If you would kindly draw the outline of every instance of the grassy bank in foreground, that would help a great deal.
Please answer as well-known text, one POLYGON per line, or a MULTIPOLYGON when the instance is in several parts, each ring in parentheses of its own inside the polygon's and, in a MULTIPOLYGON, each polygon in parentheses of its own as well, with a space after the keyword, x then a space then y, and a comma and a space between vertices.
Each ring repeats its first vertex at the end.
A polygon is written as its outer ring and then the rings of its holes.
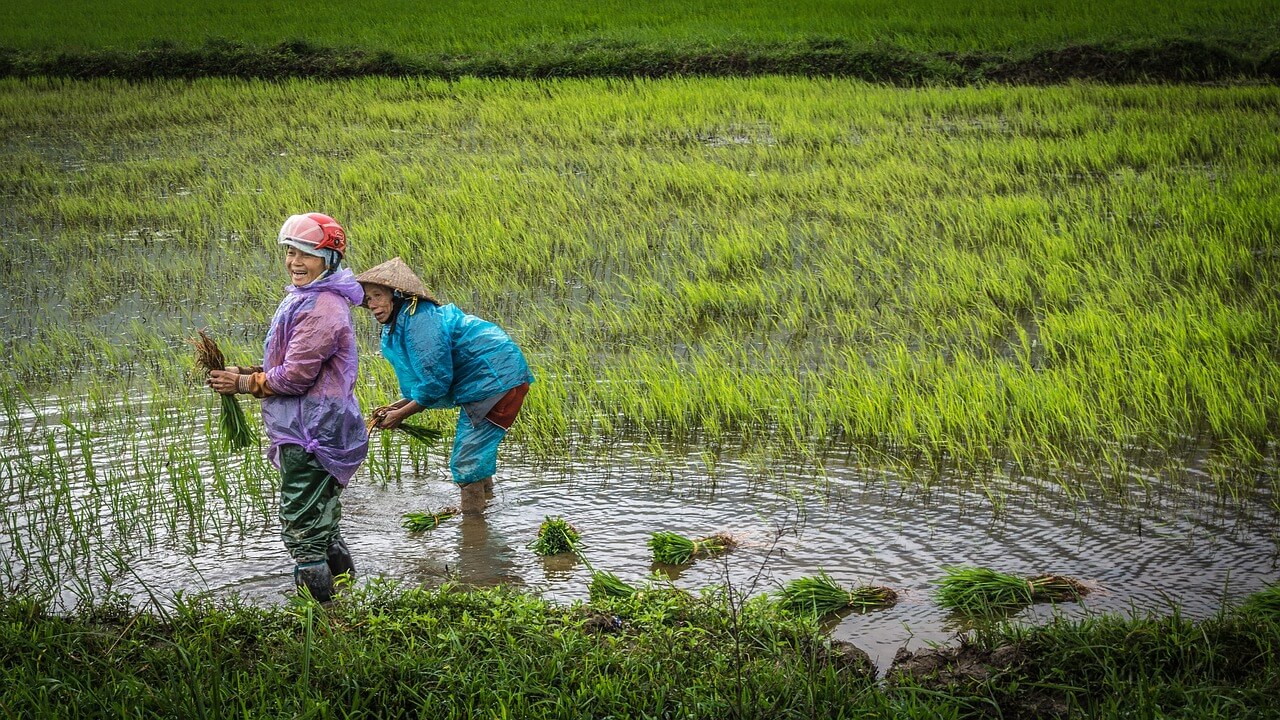
POLYGON ((1269 718, 1280 701, 1280 618, 1277 588, 1256 595, 1243 607, 1197 623, 1179 618, 1101 618, 1029 628, 1002 627, 972 635, 958 647, 901 654, 882 685, 860 650, 825 640, 812 622, 796 618, 759 599, 742 604, 714 592, 696 598, 677 591, 653 591, 622 601, 564 607, 505 590, 465 591, 455 587, 400 592, 377 587, 348 595, 326 609, 303 601, 273 610, 186 600, 160 615, 103 606, 69 617, 51 617, 31 601, 11 598, 0 602, 0 666, 6 668, 0 703, 7 716, 40 717, 487 717, 668 717, 707 718, 852 717, 1138 717, 1269 718))
MULTIPOLYGON (((193 332, 208 325, 231 360, 259 357, 267 323, 282 293, 276 228, 298 208, 319 208, 341 219, 353 239, 349 262, 359 271, 397 254, 409 260, 435 293, 507 328, 522 344, 539 379, 513 432, 530 448, 555 451, 567 436, 604 440, 635 432, 657 444, 694 437, 714 448, 731 441, 765 451, 820 450, 843 445, 979 464, 1005 457, 1067 468, 1098 463, 1118 478, 1128 464, 1213 447, 1232 465, 1274 462, 1280 427, 1280 258, 1273 241, 1280 233, 1280 88, 1099 87, 898 90, 842 81, 763 78, 747 80, 498 82, 373 79, 340 83, 0 81, 0 176, 3 381, 6 408, 18 413, 20 392, 111 398, 141 381, 161 403, 186 392, 193 332)), ((357 312, 363 357, 359 393, 369 408, 396 391, 367 313, 357 312)), ((1243 471, 1229 484, 1247 494, 1274 475, 1243 471)))

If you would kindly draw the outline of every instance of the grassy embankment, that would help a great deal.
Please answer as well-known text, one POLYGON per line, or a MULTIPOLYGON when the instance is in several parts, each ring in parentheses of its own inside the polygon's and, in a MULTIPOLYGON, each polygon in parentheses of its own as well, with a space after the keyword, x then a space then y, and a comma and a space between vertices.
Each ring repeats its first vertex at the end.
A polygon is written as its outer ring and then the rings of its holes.
POLYGON ((244 77, 398 75, 514 77, 724 75, 775 73, 845 76, 906 83, 986 80, 1036 82, 1089 78, 1111 81, 1273 79, 1280 77, 1280 7, 1274 0, 1194 0, 1172 3, 1149 0, 1097 0, 1069 3, 918 0, 778 3, 744 0, 696 5, 668 0, 653 2, 434 2, 312 3, 303 11, 290 2, 163 3, 113 0, 76 6, 17 0, 0 7, 0 74, 84 77, 190 77, 216 75, 244 77))
POLYGON ((306 601, 271 610, 186 599, 162 614, 99 607, 68 617, 50 616, 29 600, 0 600, 0 661, 7 681, 0 685, 0 708, 9 717, 422 717, 686 717, 690 718, 865 717, 926 718, 995 717, 1142 717, 1271 718, 1280 700, 1280 619, 1275 588, 1254 597, 1246 606, 1197 623, 1180 618, 1102 618, 1030 628, 999 627, 976 634, 958 648, 919 652, 899 659, 882 684, 858 650, 824 640, 813 620, 791 615, 761 598, 746 603, 714 590, 696 598, 678 591, 653 591, 625 599, 562 607, 506 590, 464 591, 449 585, 437 591, 392 592, 375 586, 322 608, 306 601))

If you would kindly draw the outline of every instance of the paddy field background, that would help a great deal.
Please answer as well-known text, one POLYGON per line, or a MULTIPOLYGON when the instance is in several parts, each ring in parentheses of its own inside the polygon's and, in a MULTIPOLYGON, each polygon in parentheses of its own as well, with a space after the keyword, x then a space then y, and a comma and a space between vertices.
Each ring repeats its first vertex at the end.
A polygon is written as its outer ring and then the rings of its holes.
MULTIPOLYGON (((454 521, 423 534, 400 528, 399 513, 454 504, 445 443, 426 449, 397 435, 375 434, 369 459, 346 493, 344 527, 368 593, 384 579, 430 587, 509 585, 568 608, 586 600, 590 570, 582 561, 538 559, 527 546, 545 515, 561 515, 583 531, 589 563, 637 584, 658 580, 693 592, 727 585, 762 599, 788 580, 825 571, 843 583, 894 586, 903 598, 892 610, 830 619, 821 629, 866 650, 882 675, 900 647, 919 651, 968 627, 933 601, 944 566, 967 565, 1077 577, 1093 590, 1080 604, 1030 608, 1012 619, 1032 624, 1145 611, 1203 620, 1275 582, 1280 554, 1280 90, 1266 78, 1277 29, 1265 3, 1074 6, 1072 11, 974 4, 967 14, 923 4, 832 14, 834 5, 706 7, 668 22, 657 8, 496 7, 464 24, 448 6, 387 5, 346 23, 310 22, 310 35, 270 4, 250 27, 239 13, 122 4, 58 19, 18 3, 0 36, 0 210, 0 593, 66 613, 111 603, 181 610, 184 596, 289 608, 290 564, 278 542, 274 472, 257 446, 233 452, 217 443, 217 401, 195 375, 189 337, 207 327, 233 363, 254 363, 285 282, 274 234, 287 214, 319 209, 346 226, 357 272, 399 254, 440 298, 502 325, 522 346, 538 379, 504 450, 496 502, 482 523, 454 521), (133 80, 97 76, 185 52, 198 63, 234 47, 270 58, 395 54, 400 63, 489 62, 495 76, 535 55, 582 58, 588 46, 626 53, 780 52, 798 42, 843 56, 888 44, 936 71, 943 84, 900 73, 893 87, 842 76, 503 78, 362 77, 335 81, 323 64, 308 77, 133 80), (972 68, 1066 48, 1173 47, 1190 35, 1198 48, 1232 53, 1212 84, 957 84, 972 68), (644 540, 656 531, 739 534, 738 551, 684 568, 652 566, 644 540)), ((399 397, 371 317, 356 309, 365 409, 399 397)), ((422 421, 451 434, 455 415, 436 411, 422 421)), ((1206 77, 1195 62, 1160 77, 1206 77)))

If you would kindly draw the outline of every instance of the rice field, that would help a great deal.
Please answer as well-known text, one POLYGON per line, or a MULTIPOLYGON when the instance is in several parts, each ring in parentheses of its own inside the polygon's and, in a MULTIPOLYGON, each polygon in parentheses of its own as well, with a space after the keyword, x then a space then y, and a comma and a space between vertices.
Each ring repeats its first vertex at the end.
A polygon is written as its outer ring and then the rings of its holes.
POLYGON ((229 40, 258 46, 296 40, 324 47, 423 54, 483 53, 533 49, 542 55, 564 47, 590 48, 594 44, 633 44, 651 46, 691 43, 710 46, 785 41, 800 37, 840 38, 860 44, 889 44, 912 50, 943 51, 1030 49, 1076 43, 1204 38, 1263 48, 1275 45, 1278 7, 1274 0, 1183 0, 1172 3, 1149 0, 1086 0, 1070 3, 973 0, 942 1, 830 0, 781 4, 752 0, 734 0, 694 4, 664 0, 637 3, 560 0, 531 4, 500 0, 420 3, 392 0, 359 3, 318 2, 309 4, 304 14, 293 3, 244 1, 172 3, 109 0, 70 7, 27 0, 13 0, 0 9, 0 48, 60 50, 136 49, 160 42, 186 47, 229 40))
MULTIPOLYGON (((1098 87, 897 90, 839 81, 764 78, 747 80, 517 82, 374 79, 345 83, 4 81, 0 87, 5 162, 1 174, 4 386, 8 395, 145 392, 160 399, 198 394, 184 338, 207 326, 232 363, 254 359, 281 290, 273 237, 280 218, 300 207, 322 208, 347 225, 356 270, 400 254, 435 293, 507 328, 526 349, 539 380, 513 437, 536 452, 554 455, 621 437, 775 456, 849 450, 869 459, 1000 475, 1002 463, 1104 483, 1136 466, 1161 467, 1207 453, 1229 493, 1274 481, 1280 388, 1276 254, 1280 94, 1275 88, 1098 87)), ((358 312, 363 352, 361 399, 370 408, 392 398, 395 383, 377 353, 372 319, 358 312)))
MULTIPOLYGON (((782 583, 826 569, 841 587, 881 585, 904 591, 899 607, 843 620, 835 634, 872 643, 882 667, 905 638, 945 640, 951 632, 928 595, 946 565, 976 564, 1031 576, 1047 568, 1110 584, 1091 608, 1154 607, 1175 589, 1200 613, 1274 572, 1280 381, 1277 227, 1280 180, 1280 91, 1273 87, 884 88, 851 81, 766 77, 712 80, 440 81, 383 78, 338 82, 0 80, 0 504, 0 592, 31 593, 60 607, 121 595, 136 603, 179 589, 276 603, 289 585, 274 512, 276 475, 255 445, 238 451, 220 442, 220 402, 203 386, 189 340, 205 327, 231 365, 255 362, 284 282, 275 235, 282 217, 309 208, 333 214, 347 228, 356 271, 401 255, 437 296, 502 325, 522 346, 538 379, 513 430, 488 531, 432 513, 457 502, 442 474, 448 447, 389 432, 374 433, 368 460, 345 497, 358 572, 431 584, 479 570, 478 584, 525 583, 556 600, 625 595, 647 584, 649 533, 666 530, 697 538, 746 530, 744 545, 668 576, 692 591, 728 580, 748 588, 755 568, 770 566, 782 583), (555 564, 527 549, 546 517, 561 517, 582 532, 592 563, 555 564), (814 528, 783 543, 785 562, 760 549, 774 522, 814 528), (1152 563, 1108 577, 1137 541, 1152 563), (1190 562, 1182 543, 1210 537, 1190 562)), ((362 370, 357 393, 366 411, 398 397, 369 315, 356 311, 362 370)), ((452 413, 421 415, 421 438, 451 433, 452 413)), ((258 403, 241 398, 249 429, 261 431, 258 403)))

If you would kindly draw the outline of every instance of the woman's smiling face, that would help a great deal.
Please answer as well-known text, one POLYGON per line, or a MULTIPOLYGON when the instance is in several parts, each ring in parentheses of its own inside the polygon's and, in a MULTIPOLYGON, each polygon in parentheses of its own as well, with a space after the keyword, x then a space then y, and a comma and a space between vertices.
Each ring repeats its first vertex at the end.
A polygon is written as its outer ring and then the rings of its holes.
POLYGON ((296 287, 303 287, 316 279, 325 271, 325 260, 320 257, 306 253, 292 246, 288 246, 286 251, 285 264, 286 268, 289 273, 292 284, 296 287))

